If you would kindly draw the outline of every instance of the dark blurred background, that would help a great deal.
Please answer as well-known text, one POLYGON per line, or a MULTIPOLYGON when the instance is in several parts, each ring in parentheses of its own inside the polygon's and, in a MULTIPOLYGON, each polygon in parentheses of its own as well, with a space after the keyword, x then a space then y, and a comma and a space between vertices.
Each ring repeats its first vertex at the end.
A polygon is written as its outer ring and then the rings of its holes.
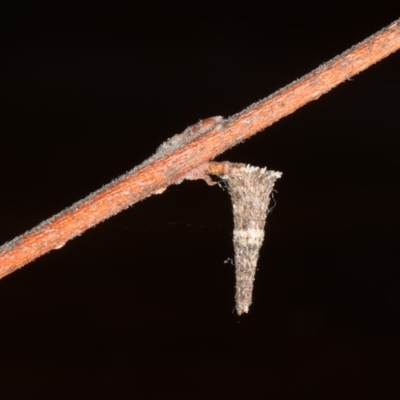
MULTIPOLYGON (((276 206, 269 215, 250 314, 239 317, 234 313, 234 267, 226 260, 233 257, 231 203, 227 192, 198 181, 171 186, 164 194, 146 199, 0 281, 0 398, 193 399, 257 399, 316 398, 321 399, 398 398, 398 362, 400 355, 400 231, 400 136, 399 119, 400 51, 217 158, 247 163, 284 172, 276 187, 276 206)), ((256 9, 218 16, 210 10, 202 13, 162 10, 154 6, 153 12, 106 10, 89 18, 35 9, 33 19, 4 14, 0 42, 1 216, 0 243, 5 243, 114 179, 150 156, 161 142, 201 119, 217 115, 227 117, 307 73, 400 17, 400 9, 380 12, 377 5, 361 14, 336 13, 302 16, 284 9, 264 15, 256 9)))

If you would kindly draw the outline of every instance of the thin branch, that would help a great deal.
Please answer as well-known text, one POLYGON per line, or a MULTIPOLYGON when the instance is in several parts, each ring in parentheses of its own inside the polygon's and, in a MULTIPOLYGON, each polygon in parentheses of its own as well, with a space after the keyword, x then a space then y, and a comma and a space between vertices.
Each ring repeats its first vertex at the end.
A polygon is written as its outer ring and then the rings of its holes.
POLYGON ((399 49, 400 45, 400 20, 397 20, 384 29, 303 77, 263 100, 252 105, 243 111, 225 120, 220 117, 211 118, 186 129, 184 133, 173 137, 160 146, 155 154, 136 168, 31 230, 0 247, 0 279, 51 250, 60 248, 68 241, 102 221, 150 195, 160 193, 173 183, 177 183, 186 178, 192 179, 204 176, 209 161, 238 143, 248 138, 311 101, 318 99, 321 95, 399 49))

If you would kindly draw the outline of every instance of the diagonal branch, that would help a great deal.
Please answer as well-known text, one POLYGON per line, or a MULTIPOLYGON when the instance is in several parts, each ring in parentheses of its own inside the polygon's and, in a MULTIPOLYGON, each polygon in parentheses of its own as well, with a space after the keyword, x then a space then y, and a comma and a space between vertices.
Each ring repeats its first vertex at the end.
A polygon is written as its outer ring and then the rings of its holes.
POLYGON ((181 135, 176 135, 161 145, 155 154, 139 166, 114 181, 24 234, 0 247, 0 279, 51 250, 62 247, 66 242, 102 221, 150 195, 160 193, 168 186, 187 178, 201 177, 201 173, 196 175, 193 171, 205 171, 208 166, 207 162, 236 144, 260 131, 309 102, 317 99, 337 85, 367 68, 400 48, 400 20, 397 20, 387 27, 296 81, 263 100, 256 103, 239 113, 225 120, 220 117, 213 117, 188 128, 181 135))

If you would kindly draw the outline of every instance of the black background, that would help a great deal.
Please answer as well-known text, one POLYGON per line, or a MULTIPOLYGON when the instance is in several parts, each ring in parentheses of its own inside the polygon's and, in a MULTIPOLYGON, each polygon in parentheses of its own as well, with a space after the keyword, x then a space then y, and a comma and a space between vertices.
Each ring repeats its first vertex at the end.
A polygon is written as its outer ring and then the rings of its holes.
MULTIPOLYGON (((217 159, 248 163, 284 172, 276 187, 276 206, 269 215, 250 314, 239 317, 234 313, 234 267, 226 260, 233 257, 231 204, 227 192, 198 181, 171 186, 163 195, 150 197, 0 281, 0 397, 5 398, 203 399, 304 398, 398 398, 400 290, 400 196, 399 119, 400 57, 399 51, 217 159)), ((281 88, 400 17, 398 10, 382 12, 375 8, 360 14, 287 15, 286 9, 263 15, 261 10, 216 16, 211 9, 201 14, 187 10, 184 16, 154 7, 153 12, 121 11, 81 19, 41 10, 41 18, 28 22, 3 16, 0 69, 1 157, 1 243, 5 243, 102 186, 150 156, 162 141, 201 119, 217 115, 226 117, 281 88)))

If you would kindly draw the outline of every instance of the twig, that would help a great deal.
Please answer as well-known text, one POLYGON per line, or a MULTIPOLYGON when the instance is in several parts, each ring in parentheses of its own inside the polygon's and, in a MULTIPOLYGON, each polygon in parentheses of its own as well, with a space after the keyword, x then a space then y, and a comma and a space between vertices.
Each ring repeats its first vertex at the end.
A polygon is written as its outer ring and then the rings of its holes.
POLYGON ((188 128, 183 134, 177 135, 165 142, 151 158, 121 177, 29 231, 0 247, 0 279, 51 250, 62 247, 66 242, 102 221, 152 194, 160 193, 169 185, 179 182, 186 177, 194 179, 198 170, 197 177, 203 177, 208 166, 207 162, 236 144, 246 139, 311 101, 316 99, 337 85, 353 76, 397 50, 400 46, 400 20, 397 20, 384 29, 303 77, 263 100, 252 105, 243 111, 225 120, 220 117, 214 117, 188 128))

